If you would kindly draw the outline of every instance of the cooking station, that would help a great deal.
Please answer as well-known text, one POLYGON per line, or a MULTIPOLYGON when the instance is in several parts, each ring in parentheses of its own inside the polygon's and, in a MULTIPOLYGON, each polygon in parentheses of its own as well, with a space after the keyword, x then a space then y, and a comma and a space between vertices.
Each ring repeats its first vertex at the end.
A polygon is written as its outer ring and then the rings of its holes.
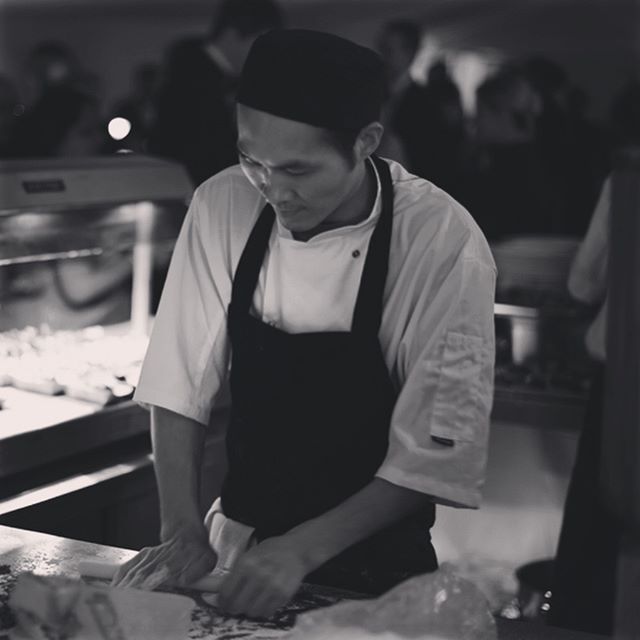
MULTIPOLYGON (((8 605, 11 588, 20 572, 33 572, 45 575, 59 574, 74 578, 80 577, 76 567, 81 560, 89 560, 114 563, 123 562, 134 555, 135 551, 89 543, 0 525, 0 640, 10 640, 9 632, 15 622, 8 605)), ((353 595, 313 585, 304 585, 295 600, 270 621, 254 621, 224 616, 216 607, 206 603, 200 593, 181 591, 194 599, 196 606, 193 612, 191 627, 188 638, 204 640, 235 640, 243 638, 254 640, 265 640, 284 636, 293 625, 297 616, 305 611, 331 605, 353 595)), ((597 640, 603 637, 556 629, 529 622, 497 619, 499 640, 597 640)))

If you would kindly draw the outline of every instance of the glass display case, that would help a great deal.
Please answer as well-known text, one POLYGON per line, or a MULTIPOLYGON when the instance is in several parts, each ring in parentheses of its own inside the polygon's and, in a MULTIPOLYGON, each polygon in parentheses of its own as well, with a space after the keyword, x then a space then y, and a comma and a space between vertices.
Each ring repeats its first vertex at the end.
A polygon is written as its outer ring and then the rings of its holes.
POLYGON ((154 158, 129 154, 98 158, 50 159, 0 162, 0 520, 5 524, 130 547, 153 542, 157 533, 157 503, 150 451, 148 413, 131 400, 146 345, 151 313, 193 190, 183 166, 154 158))
MULTIPOLYGON (((151 316, 161 288, 171 252, 193 189, 184 169, 177 164, 149 157, 127 154, 108 157, 0 162, 0 382, 6 387, 48 395, 63 395, 103 406, 131 396, 144 350, 151 316)), ((5 388, 0 397, 5 400, 0 422, 6 424, 14 415, 23 429, 26 422, 37 418, 32 404, 38 400, 5 388), (30 419, 17 407, 28 402, 30 419)), ((52 415, 51 407, 40 415, 52 415)))

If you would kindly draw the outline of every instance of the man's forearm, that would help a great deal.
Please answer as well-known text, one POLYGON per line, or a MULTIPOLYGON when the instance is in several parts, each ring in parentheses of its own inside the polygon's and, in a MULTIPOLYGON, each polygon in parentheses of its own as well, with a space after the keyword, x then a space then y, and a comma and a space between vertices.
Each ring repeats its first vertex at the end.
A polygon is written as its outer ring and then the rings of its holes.
POLYGON ((308 521, 289 531, 286 535, 303 556, 311 571, 315 569, 350 546, 362 540, 383 528, 418 510, 432 500, 427 495, 398 486, 379 478, 375 478, 371 483, 336 507, 319 517, 308 521))
POLYGON ((191 535, 204 535, 204 529, 199 507, 199 494, 200 474, 205 434, 205 428, 193 420, 159 407, 153 407, 151 417, 155 472, 159 491, 161 519, 161 539, 166 540, 179 532, 191 535))

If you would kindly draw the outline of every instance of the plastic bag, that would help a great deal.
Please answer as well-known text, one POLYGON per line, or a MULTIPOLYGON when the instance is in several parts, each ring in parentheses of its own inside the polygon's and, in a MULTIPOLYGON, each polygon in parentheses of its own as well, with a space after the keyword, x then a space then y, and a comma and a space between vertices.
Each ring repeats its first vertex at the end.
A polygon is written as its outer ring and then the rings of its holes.
POLYGON ((410 578, 376 599, 349 601, 301 615, 290 633, 284 637, 288 640, 316 640, 335 638, 354 640, 397 640, 401 639, 424 640, 497 640, 496 625, 485 596, 475 585, 459 576, 447 565, 435 572, 410 578))

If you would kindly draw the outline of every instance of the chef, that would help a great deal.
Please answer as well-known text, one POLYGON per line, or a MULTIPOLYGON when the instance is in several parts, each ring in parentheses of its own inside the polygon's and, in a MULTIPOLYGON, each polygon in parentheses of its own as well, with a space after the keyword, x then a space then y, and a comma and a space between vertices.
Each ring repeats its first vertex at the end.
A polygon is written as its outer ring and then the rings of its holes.
POLYGON ((218 599, 227 612, 265 618, 288 602, 304 580, 378 595, 411 575, 437 569, 437 559, 429 537, 437 503, 476 509, 485 466, 494 359, 493 301, 496 271, 487 243, 468 212, 438 187, 375 155, 383 130, 379 121, 383 90, 382 62, 375 52, 333 35, 303 30, 277 30, 257 38, 245 63, 237 98, 239 164, 212 177, 197 188, 177 242, 136 395, 137 401, 151 408, 152 434, 161 508, 161 545, 144 550, 119 570, 113 584, 153 588, 165 583, 188 585, 216 566, 227 570, 218 599), (227 380, 231 394, 231 418, 226 437, 229 469, 220 495, 203 526, 198 509, 198 477, 205 432, 211 410, 222 402, 227 380))

